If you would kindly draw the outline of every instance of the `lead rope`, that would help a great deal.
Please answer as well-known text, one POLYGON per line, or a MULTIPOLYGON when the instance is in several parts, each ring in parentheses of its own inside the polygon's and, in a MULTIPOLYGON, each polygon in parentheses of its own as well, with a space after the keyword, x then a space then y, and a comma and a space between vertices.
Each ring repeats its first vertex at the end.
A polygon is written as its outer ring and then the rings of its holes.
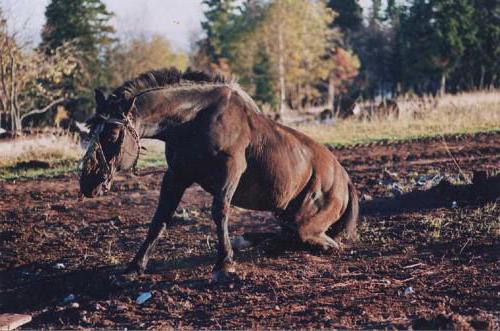
MULTIPOLYGON (((99 138, 102 129, 103 128, 99 129, 93 134, 89 144, 89 148, 80 162, 78 167, 80 168, 84 161, 92 156, 90 155, 95 152, 98 159, 99 171, 100 175, 105 179, 110 175, 111 171, 108 165, 105 157, 104 152, 100 143, 99 138)), ((127 116, 122 120, 111 118, 105 118, 105 122, 119 124, 117 125, 122 125, 127 129, 134 139, 137 146, 137 154, 134 162, 132 166, 132 171, 134 175, 138 175, 137 166, 140 155, 141 146, 140 143, 140 138, 136 130, 132 124, 129 116, 127 116)), ((79 169, 79 174, 81 178, 82 169, 79 169)))
POLYGON ((132 166, 132 173, 137 176, 138 174, 137 166, 140 155, 141 146, 140 143, 140 138, 137 132, 134 127, 133 127, 129 117, 127 116, 125 119, 125 126, 129 132, 130 132, 134 139, 136 143, 137 147, 137 153, 136 158, 133 165, 132 166))

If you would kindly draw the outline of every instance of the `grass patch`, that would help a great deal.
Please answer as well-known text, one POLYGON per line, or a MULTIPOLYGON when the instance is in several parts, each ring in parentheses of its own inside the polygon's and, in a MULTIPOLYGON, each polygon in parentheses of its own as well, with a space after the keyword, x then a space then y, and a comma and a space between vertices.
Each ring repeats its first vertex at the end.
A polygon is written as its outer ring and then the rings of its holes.
POLYGON ((429 105, 419 109, 419 117, 415 118, 413 109, 407 104, 403 102, 399 103, 401 112, 398 120, 393 118, 366 120, 360 120, 353 118, 338 121, 333 125, 309 124, 299 125, 295 127, 319 142, 340 146, 381 141, 401 141, 433 136, 496 131, 500 131, 500 91, 484 92, 466 93, 458 95, 448 95, 440 99, 436 107, 429 105))
POLYGON ((77 161, 67 160, 62 160, 62 161, 50 164, 50 168, 30 168, 4 167, 0 167, 0 180, 32 179, 32 178, 45 177, 49 178, 58 176, 69 173, 76 172, 77 161))
POLYGON ((157 167, 166 167, 167 165, 165 157, 165 143, 159 141, 148 139, 141 140, 141 145, 145 147, 147 150, 141 153, 138 163, 138 168, 157 167))
POLYGON ((430 241, 441 240, 447 241, 458 240, 462 238, 478 239, 485 236, 500 237, 500 225, 499 206, 495 203, 490 203, 481 207, 472 209, 464 208, 459 208, 454 211, 446 211, 442 216, 427 216, 421 221, 420 228, 421 232, 428 233, 430 241))
POLYGON ((50 135, 45 136, 33 136, 20 138, 12 140, 0 140, 0 149, 1 153, 0 162, 0 168, 7 168, 12 167, 21 162, 25 162, 34 160, 46 162, 51 164, 63 161, 75 161, 79 160, 82 154, 82 150, 78 141, 73 135, 61 135, 63 136, 50 135))
MULTIPOLYGON (((58 140, 50 139, 52 143, 49 148, 43 148, 46 144, 46 140, 38 141, 33 139, 29 142, 23 141, 20 145, 20 141, 14 142, 10 148, 15 151, 15 147, 22 147, 24 152, 16 152, 15 157, 5 158, 0 164, 0 180, 7 180, 30 179, 41 177, 49 178, 71 173, 76 173, 78 162, 84 152, 81 148, 80 145, 66 139, 58 140), (16 166, 21 162, 27 162, 34 160, 48 162, 49 168, 28 168, 16 166)), ((166 167, 166 162, 164 152, 164 142, 146 139, 140 143, 148 149, 141 153, 138 164, 138 168, 159 167, 166 167)))
POLYGON ((12 180, 24 178, 48 177, 52 177, 71 172, 76 171, 76 165, 83 152, 77 139, 73 136, 69 134, 60 136, 54 135, 38 136, 33 136, 11 140, 0 141, 0 149, 2 153, 0 160, 0 180, 12 180), (19 166, 23 163, 28 163, 31 161, 37 161, 41 163, 45 163, 46 167, 19 166))

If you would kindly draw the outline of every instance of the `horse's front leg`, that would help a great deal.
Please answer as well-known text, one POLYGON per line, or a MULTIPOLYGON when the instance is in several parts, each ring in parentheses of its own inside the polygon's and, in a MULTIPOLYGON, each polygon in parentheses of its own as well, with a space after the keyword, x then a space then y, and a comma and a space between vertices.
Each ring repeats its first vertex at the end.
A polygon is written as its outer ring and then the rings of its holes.
POLYGON ((246 167, 246 162, 244 157, 239 158, 229 157, 226 161, 219 175, 218 187, 215 191, 212 208, 212 216, 217 228, 218 245, 217 260, 213 270, 213 281, 217 282, 227 277, 229 273, 235 272, 233 260, 233 252, 228 231, 228 220, 230 209, 230 204, 233 196, 239 183, 240 178, 246 167))
POLYGON ((142 274, 145 269, 151 252, 155 247, 160 236, 164 229, 166 224, 170 222, 175 211, 181 199, 184 192, 189 185, 186 181, 182 180, 178 177, 169 169, 163 179, 158 206, 151 222, 146 239, 142 245, 134 258, 130 263, 125 272, 126 273, 135 273, 142 274))

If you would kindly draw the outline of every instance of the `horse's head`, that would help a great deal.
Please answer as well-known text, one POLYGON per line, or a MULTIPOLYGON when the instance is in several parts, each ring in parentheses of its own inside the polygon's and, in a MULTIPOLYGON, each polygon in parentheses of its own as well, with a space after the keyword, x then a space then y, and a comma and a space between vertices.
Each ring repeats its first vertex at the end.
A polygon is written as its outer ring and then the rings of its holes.
POLYGON ((95 90, 96 106, 96 113, 86 122, 90 129, 90 141, 85 155, 82 159, 80 165, 80 192, 87 197, 94 197, 104 191, 109 190, 114 176, 117 171, 129 169, 135 166, 139 156, 140 146, 139 142, 137 112, 133 102, 129 103, 125 105, 110 98, 106 99, 104 95, 100 90, 95 90))

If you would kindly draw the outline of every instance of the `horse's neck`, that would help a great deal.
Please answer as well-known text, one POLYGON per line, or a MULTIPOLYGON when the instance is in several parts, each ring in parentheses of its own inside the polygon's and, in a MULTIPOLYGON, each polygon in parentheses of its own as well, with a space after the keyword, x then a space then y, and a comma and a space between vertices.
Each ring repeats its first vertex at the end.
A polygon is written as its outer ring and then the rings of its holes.
POLYGON ((141 121, 140 133, 141 137, 146 138, 155 137, 159 130, 168 129, 168 127, 182 124, 191 120, 203 109, 216 100, 217 95, 214 90, 223 85, 215 84, 205 85, 180 86, 162 89, 156 89, 143 93, 136 98, 135 104, 139 112, 141 121))

